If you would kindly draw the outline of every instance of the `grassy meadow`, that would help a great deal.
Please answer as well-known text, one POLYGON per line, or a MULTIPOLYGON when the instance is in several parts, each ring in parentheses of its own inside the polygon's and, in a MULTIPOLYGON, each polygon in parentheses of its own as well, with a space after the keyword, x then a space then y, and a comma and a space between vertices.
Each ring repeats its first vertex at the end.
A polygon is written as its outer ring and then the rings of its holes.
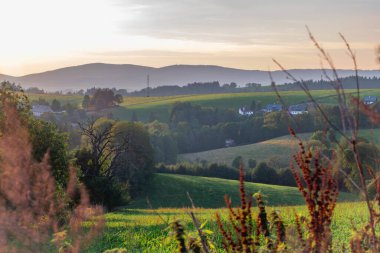
MULTIPOLYGON (((179 219, 185 227, 188 235, 195 235, 196 231, 189 215, 189 211, 193 211, 201 223, 206 223, 204 229, 212 231, 209 237, 215 244, 218 252, 224 252, 221 248, 221 238, 215 220, 215 212, 221 213, 223 219, 227 221, 227 212, 223 198, 224 194, 228 194, 233 201, 234 206, 238 205, 239 197, 238 181, 177 175, 155 174, 148 191, 136 201, 125 208, 106 214, 106 223, 104 234, 89 247, 86 252, 101 252, 107 249, 116 248, 125 248, 129 252, 175 252, 177 246, 170 228, 170 223, 179 219), (191 205, 186 193, 190 194, 197 208, 193 210, 189 208, 191 205), (147 197, 154 209, 148 208, 147 197)), ((308 214, 302 198, 296 188, 280 186, 246 183, 246 189, 248 193, 262 192, 268 205, 267 214, 274 210, 279 212, 286 225, 290 228, 294 225, 294 212, 303 215, 308 214)), ((354 195, 341 193, 339 197, 340 201, 337 205, 332 225, 335 252, 339 252, 343 243, 347 244, 352 234, 352 224, 359 227, 365 223, 367 216, 365 202, 348 202, 356 199, 354 195)))
MULTIPOLYGON (((257 161, 257 163, 263 162, 267 162, 272 159, 276 160, 277 163, 287 166, 288 165, 292 155, 298 150, 298 142, 288 135, 257 143, 246 145, 217 149, 194 153, 181 154, 177 157, 179 162, 198 162, 204 160, 210 163, 222 163, 230 165, 235 157, 240 156, 243 158, 244 163, 247 163, 248 159, 253 159, 257 161)), ((305 134, 301 134, 298 136, 305 140, 309 138, 311 134, 307 133, 305 134)))
MULTIPOLYGON (((229 195, 234 205, 239 204, 239 182, 236 180, 231 180, 215 178, 192 176, 183 175, 163 174, 154 174, 147 190, 138 198, 131 203, 127 208, 136 208, 140 209, 151 208, 175 208, 190 207, 191 203, 187 196, 188 191, 196 207, 207 208, 220 208, 225 206, 224 197, 225 194, 229 195), (146 203, 148 199, 150 204, 146 203)), ((303 199, 297 188, 284 186, 271 185, 246 182, 246 186, 247 192, 254 193, 261 192, 270 206, 275 206, 300 205, 304 203, 303 199)), ((345 193, 341 193, 339 197, 339 201, 354 201, 358 199, 355 195, 345 193)))
MULTIPOLYGON (((177 248, 173 235, 171 234, 170 223, 176 220, 180 220, 185 227, 188 234, 195 235, 196 232, 189 215, 190 209, 184 208, 180 209, 176 208, 164 208, 155 210, 149 209, 126 209, 106 214, 106 225, 103 236, 96 241, 84 252, 101 252, 107 249, 116 248, 126 248, 128 252, 174 252, 177 248)), ((334 252, 341 252, 341 246, 348 243, 353 231, 352 225, 359 227, 364 226, 367 216, 365 203, 359 202, 349 203, 338 203, 333 220, 332 227, 334 242, 334 252)), ((215 213, 220 211, 223 219, 227 220, 227 210, 222 208, 220 209, 195 209, 194 212, 201 223, 207 222, 204 228, 213 232, 209 237, 215 244, 217 248, 217 252, 224 252, 221 248, 221 238, 215 220, 215 213)), ((287 227, 292 227, 294 223, 294 212, 302 215, 306 215, 306 206, 284 206, 282 207, 268 207, 267 212, 269 213, 273 210, 279 211, 287 227)))

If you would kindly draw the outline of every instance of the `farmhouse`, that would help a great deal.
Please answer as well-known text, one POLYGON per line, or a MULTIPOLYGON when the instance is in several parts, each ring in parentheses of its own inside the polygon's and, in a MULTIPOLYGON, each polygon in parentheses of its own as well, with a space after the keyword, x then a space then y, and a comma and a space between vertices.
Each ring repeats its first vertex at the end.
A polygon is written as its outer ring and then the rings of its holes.
POLYGON ((282 111, 283 109, 282 105, 280 104, 269 104, 265 106, 262 110, 262 111, 267 113, 269 112, 273 112, 282 111))
POLYGON ((364 104, 369 105, 373 104, 377 102, 377 97, 375 96, 364 96, 363 100, 364 104))
POLYGON ((240 109, 239 107, 239 115, 248 116, 250 116, 254 114, 254 112, 245 107, 241 107, 240 109))
POLYGON ((225 147, 231 147, 235 146, 235 141, 232 139, 226 139, 225 142, 225 147))
POLYGON ((296 115, 308 113, 308 105, 306 104, 298 104, 296 105, 290 105, 288 109, 289 113, 293 115, 296 115))
POLYGON ((32 112, 34 116, 39 117, 43 115, 45 113, 53 113, 52 108, 51 110, 50 106, 44 105, 33 105, 32 108, 32 112))

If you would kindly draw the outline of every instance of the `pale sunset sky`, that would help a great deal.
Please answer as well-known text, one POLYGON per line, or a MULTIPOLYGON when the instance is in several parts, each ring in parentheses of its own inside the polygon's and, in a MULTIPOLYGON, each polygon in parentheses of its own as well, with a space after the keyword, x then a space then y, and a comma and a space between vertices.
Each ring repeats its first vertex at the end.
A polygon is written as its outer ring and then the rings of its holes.
POLYGON ((98 62, 122 64, 133 64, 157 67, 175 64, 208 64, 247 69, 276 69, 271 59, 276 58, 288 68, 320 68, 320 60, 308 36, 304 25, 308 25, 316 37, 334 58, 338 68, 352 68, 338 34, 343 33, 356 50, 360 69, 378 69, 375 54, 376 45, 380 44, 380 0, 318 0, 314 1, 298 0, 102 0, 0 0, 0 74, 21 75, 49 70, 67 66, 98 62))

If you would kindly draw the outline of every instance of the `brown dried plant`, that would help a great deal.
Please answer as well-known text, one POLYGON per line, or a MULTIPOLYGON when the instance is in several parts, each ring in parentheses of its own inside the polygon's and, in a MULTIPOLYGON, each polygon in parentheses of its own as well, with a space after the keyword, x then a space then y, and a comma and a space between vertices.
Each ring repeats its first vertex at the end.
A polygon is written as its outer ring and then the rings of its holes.
MULTIPOLYGON (((356 94, 346 94, 344 87, 333 61, 328 52, 324 49, 313 35, 307 27, 309 36, 320 55, 323 62, 326 62, 332 73, 332 78, 323 70, 325 77, 329 80, 336 95, 340 113, 341 125, 335 125, 321 106, 314 98, 304 81, 296 78, 281 65, 278 61, 274 60, 275 64, 283 70, 287 77, 295 82, 300 84, 301 89, 305 92, 309 100, 314 106, 323 118, 328 128, 335 130, 338 134, 350 144, 349 148, 352 152, 360 182, 354 186, 363 194, 369 215, 368 223, 363 229, 355 230, 355 235, 350 243, 351 251, 354 252, 380 252, 379 244, 380 238, 377 234, 380 214, 378 210, 380 200, 380 189, 379 174, 370 167, 365 165, 360 156, 358 148, 358 133, 360 129, 360 112, 364 113, 374 124, 379 124, 380 117, 374 109, 364 104, 360 99, 360 88, 358 72, 358 67, 355 53, 346 39, 342 34, 339 34, 346 47, 348 55, 352 61, 355 72, 356 82, 356 94), (372 183, 375 186, 376 196, 379 200, 374 202, 370 198, 366 174, 370 175, 372 183)), ((315 163, 315 157, 308 154, 305 149, 300 151, 305 153, 296 155, 297 165, 300 169, 306 182, 300 182, 300 177, 295 174, 298 185, 302 192, 304 185, 309 186, 308 179, 308 172, 301 167, 306 167, 305 160, 310 166, 311 162, 315 163), (305 171, 307 177, 305 179, 305 171)), ((322 232, 324 228, 316 223, 318 215, 315 216, 315 221, 309 224, 308 231, 314 233, 318 231, 322 232), (310 225, 315 222, 315 225, 310 225)), ((327 157, 326 162, 330 164, 327 168, 333 164, 342 174, 348 181, 353 182, 349 175, 345 174, 343 169, 339 168, 339 164, 333 161, 328 161, 327 157)), ((302 232, 301 223, 296 216, 297 231, 302 242, 302 232)), ((309 190, 304 194, 309 210, 312 203, 306 197, 313 192, 309 190)), ((331 233, 330 228, 327 228, 325 236, 331 237, 331 233)), ((276 88, 275 84, 272 79, 272 84, 276 93, 280 98, 280 95, 276 88)), ((343 149, 337 141, 336 146, 337 151, 343 149)), ((332 205, 326 212, 328 213, 333 211, 332 205)), ((311 221, 313 220, 313 214, 309 212, 311 221)), ((329 203, 335 195, 329 196, 329 203)), ((337 190, 334 182, 332 190, 337 190)), ((329 226, 331 222, 328 220, 325 226, 329 226)), ((313 240, 317 240, 315 234, 313 240)), ((318 170, 315 167, 315 174, 318 170)), ((294 130, 293 135, 295 136, 294 130)))
MULTIPOLYGON (((338 194, 338 183, 333 177, 332 163, 321 158, 318 153, 314 154, 310 151, 306 150, 301 139, 298 138, 293 129, 290 130, 291 135, 298 140, 299 148, 299 152, 294 157, 295 165, 292 164, 291 169, 299 190, 303 196, 305 200, 309 215, 306 224, 308 233, 308 237, 306 241, 306 250, 309 252, 313 252, 318 253, 331 251, 332 243, 332 236, 330 227, 334 210, 336 205, 338 194)), ((301 232, 299 232, 300 241, 304 242, 304 239, 301 232)), ((301 231, 299 221, 297 221, 297 231, 301 231)))
POLYGON ((258 212, 255 221, 253 218, 252 197, 251 195, 247 196, 244 185, 244 170, 242 164, 240 167, 240 176, 239 180, 240 184, 240 207, 232 208, 231 201, 226 194, 225 199, 228 211, 228 224, 224 223, 220 214, 216 212, 216 218, 217 224, 222 235, 222 241, 223 247, 226 252, 244 252, 248 253, 261 252, 286 252, 286 245, 285 227, 283 221, 276 212, 271 213, 272 221, 269 221, 264 202, 261 193, 254 194, 258 208, 258 212))
POLYGON ((72 170, 66 193, 57 192, 54 179, 51 174, 51 170, 47 153, 42 162, 34 161, 32 154, 32 148, 29 138, 28 130, 20 118, 14 105, 10 104, 3 104, 3 129, 0 140, 0 252, 43 252, 55 250, 61 252, 78 252, 95 236, 99 233, 103 225, 102 212, 101 207, 90 207, 88 196, 83 187, 78 187, 74 170, 72 170), (76 194, 80 196, 79 204, 73 206, 73 201, 69 200, 76 194))

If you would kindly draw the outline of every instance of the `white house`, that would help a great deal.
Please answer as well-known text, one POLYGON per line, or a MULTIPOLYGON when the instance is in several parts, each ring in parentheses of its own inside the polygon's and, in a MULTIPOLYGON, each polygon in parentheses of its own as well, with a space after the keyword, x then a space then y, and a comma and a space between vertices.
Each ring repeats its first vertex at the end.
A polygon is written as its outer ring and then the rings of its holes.
POLYGON ((43 105, 33 105, 32 107, 32 111, 33 115, 37 117, 41 117, 44 113, 51 113, 53 112, 51 108, 49 107, 51 106, 43 105))
POLYGON ((239 108, 239 114, 245 116, 250 116, 254 114, 254 113, 253 111, 246 108, 246 107, 243 107, 239 108))
POLYGON ((275 112, 282 111, 283 109, 282 105, 280 104, 269 104, 265 106, 262 110, 263 112, 267 113, 271 112, 275 112))
POLYGON ((235 141, 232 139, 226 139, 225 142, 225 147, 231 147, 235 146, 235 141))
POLYGON ((375 96, 364 96, 363 100, 364 104, 369 105, 373 104, 377 102, 377 97, 375 96))
POLYGON ((290 105, 288 109, 289 113, 293 115, 298 115, 308 113, 308 105, 306 104, 298 104, 296 105, 290 105))

